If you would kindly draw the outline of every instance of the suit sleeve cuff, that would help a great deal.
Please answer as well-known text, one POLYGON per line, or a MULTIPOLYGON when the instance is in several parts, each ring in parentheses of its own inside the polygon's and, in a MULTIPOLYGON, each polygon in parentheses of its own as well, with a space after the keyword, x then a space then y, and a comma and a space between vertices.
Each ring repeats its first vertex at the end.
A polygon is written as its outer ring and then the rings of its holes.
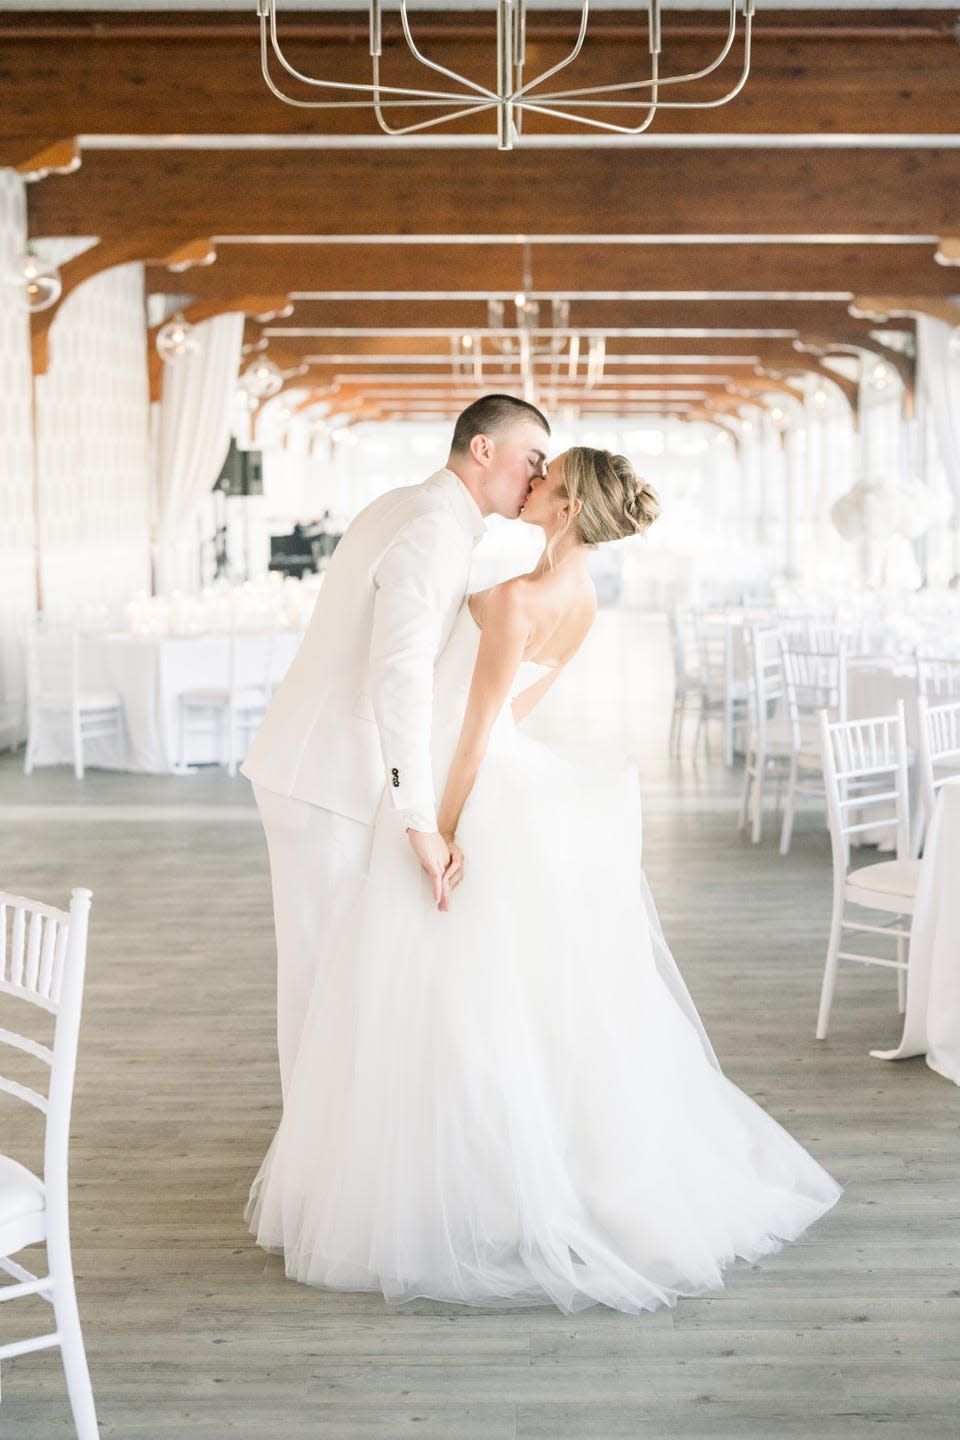
POLYGON ((426 811, 413 809, 401 809, 400 816, 404 830, 410 829, 427 833, 435 833, 437 829, 437 819, 435 814, 426 811))

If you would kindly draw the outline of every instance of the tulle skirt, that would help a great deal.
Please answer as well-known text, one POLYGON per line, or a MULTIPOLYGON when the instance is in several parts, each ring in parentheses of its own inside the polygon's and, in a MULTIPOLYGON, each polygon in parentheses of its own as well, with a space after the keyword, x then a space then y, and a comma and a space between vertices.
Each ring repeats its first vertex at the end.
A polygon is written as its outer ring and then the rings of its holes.
POLYGON ((512 733, 489 753, 458 831, 467 867, 448 914, 439 914, 392 813, 380 814, 367 887, 321 965, 281 1123, 252 1190, 247 1216, 260 1246, 283 1253, 289 1276, 325 1288, 379 1291, 393 1303, 423 1297, 491 1308, 554 1304, 568 1314, 598 1303, 634 1314, 722 1284, 722 1270, 738 1256, 753 1261, 799 1235, 836 1202, 841 1188, 791 1136, 722 1074, 660 930, 641 866, 640 796, 633 768, 590 763, 512 733))

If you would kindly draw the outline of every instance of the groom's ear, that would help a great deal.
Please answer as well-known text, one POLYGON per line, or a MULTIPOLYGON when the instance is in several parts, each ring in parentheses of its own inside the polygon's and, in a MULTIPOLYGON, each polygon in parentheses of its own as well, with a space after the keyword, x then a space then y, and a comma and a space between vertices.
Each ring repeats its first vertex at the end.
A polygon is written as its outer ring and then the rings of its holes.
POLYGON ((489 437, 481 433, 473 436, 470 442, 470 454, 478 464, 485 466, 489 464, 492 457, 492 445, 489 437))

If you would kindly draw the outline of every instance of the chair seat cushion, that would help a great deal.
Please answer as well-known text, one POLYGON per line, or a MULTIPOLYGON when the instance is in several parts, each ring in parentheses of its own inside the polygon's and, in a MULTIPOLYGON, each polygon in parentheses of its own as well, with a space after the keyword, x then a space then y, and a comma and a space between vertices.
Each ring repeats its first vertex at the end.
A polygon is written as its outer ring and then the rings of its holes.
POLYGON ((14 1220, 43 1212, 45 1203, 44 1185, 36 1175, 18 1162, 4 1155, 0 1155, 0 1227, 14 1220))
MULTIPOLYGON (((119 694, 115 692, 99 691, 79 691, 78 702, 80 710, 85 712, 96 711, 107 711, 119 708, 122 702, 119 694)), ((69 710, 71 706, 71 699, 69 695, 46 693, 38 697, 38 707, 47 710, 69 710)))
MULTIPOLYGON (((183 691, 180 695, 181 702, 189 706, 211 708, 224 708, 230 705, 230 690, 212 688, 183 691)), ((239 687, 234 698, 237 708, 248 708, 265 707, 267 703, 266 695, 262 686, 239 687)))
POLYGON ((120 695, 114 692, 88 691, 81 691, 79 695, 79 704, 81 711, 105 711, 119 708, 122 703, 120 695))
POLYGON ((923 861, 917 860, 893 860, 869 865, 850 872, 847 877, 847 884, 857 889, 893 895, 915 896, 923 861))

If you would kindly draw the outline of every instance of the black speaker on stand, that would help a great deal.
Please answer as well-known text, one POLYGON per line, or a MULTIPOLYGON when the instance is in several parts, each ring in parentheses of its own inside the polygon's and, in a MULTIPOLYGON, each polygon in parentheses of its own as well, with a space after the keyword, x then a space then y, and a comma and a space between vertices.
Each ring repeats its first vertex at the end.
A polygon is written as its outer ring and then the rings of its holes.
MULTIPOLYGON (((240 450, 235 437, 231 437, 228 452, 213 490, 216 500, 216 528, 214 538, 215 566, 215 579, 226 576, 228 569, 226 500, 232 498, 245 498, 263 494, 263 477, 262 450, 240 450)), ((249 515, 245 506, 243 512, 244 544, 244 578, 249 578, 249 515)))

